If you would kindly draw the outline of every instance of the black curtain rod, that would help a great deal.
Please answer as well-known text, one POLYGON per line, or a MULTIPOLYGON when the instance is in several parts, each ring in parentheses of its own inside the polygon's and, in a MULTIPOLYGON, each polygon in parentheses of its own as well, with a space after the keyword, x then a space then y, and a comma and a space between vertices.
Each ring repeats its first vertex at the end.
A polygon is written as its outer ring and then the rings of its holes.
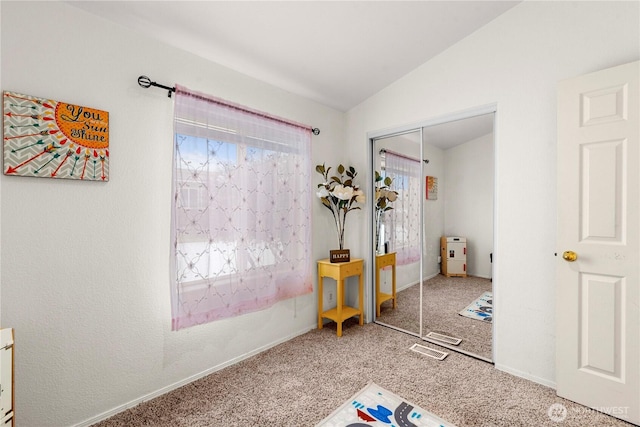
POLYGON ((157 87, 168 90, 168 97, 171 98, 171 94, 176 91, 175 87, 170 87, 165 85, 159 84, 151 80, 149 77, 145 76, 139 76, 138 80, 138 84, 142 87, 144 88, 148 88, 152 86, 157 87))
MULTIPOLYGON (((382 148, 384 149, 380 149, 379 154, 382 155, 389 153, 396 156, 410 160, 418 162, 421 160, 417 159, 389 150, 382 148)), ((429 163, 429 159, 424 159, 423 162, 427 164, 429 163)))
MULTIPOLYGON (((153 81, 148 77, 143 75, 138 77, 138 84, 142 87, 146 89, 152 86, 157 87, 164 89, 168 91, 168 95, 169 99, 176 90, 176 88, 163 85, 153 81)), ((315 135, 320 135, 320 128, 311 128, 312 133, 315 135)))

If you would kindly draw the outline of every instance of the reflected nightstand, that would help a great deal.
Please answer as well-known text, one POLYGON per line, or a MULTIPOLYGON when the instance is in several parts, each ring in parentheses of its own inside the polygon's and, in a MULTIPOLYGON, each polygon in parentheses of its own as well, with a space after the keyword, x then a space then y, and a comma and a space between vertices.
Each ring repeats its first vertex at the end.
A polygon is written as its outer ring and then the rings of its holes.
POLYGON ((396 252, 386 254, 376 255, 376 273, 375 277, 376 293, 376 316, 380 317, 380 307, 382 303, 388 300, 392 300, 393 305, 392 306, 394 310, 397 306, 396 289, 396 252), (384 293, 380 291, 380 270, 388 266, 392 266, 392 289, 391 294, 384 293))

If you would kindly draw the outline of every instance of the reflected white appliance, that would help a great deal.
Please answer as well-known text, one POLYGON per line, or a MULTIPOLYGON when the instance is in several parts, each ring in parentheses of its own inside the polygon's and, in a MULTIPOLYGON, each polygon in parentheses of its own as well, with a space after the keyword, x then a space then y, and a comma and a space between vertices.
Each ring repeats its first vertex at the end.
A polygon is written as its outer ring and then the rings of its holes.
POLYGON ((449 236, 443 236, 441 239, 441 244, 442 274, 448 277, 454 276, 465 277, 467 276, 467 265, 466 261, 467 255, 467 241, 465 237, 449 236))

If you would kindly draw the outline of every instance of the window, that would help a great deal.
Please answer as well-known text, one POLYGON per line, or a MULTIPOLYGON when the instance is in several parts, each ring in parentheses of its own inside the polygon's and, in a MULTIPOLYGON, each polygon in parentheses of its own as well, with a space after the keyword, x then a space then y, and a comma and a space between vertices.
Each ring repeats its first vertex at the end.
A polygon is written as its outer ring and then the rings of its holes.
POLYGON ((398 192, 397 200, 393 204, 393 209, 384 213, 384 220, 385 230, 389 230, 389 240, 390 250, 396 252, 396 261, 398 265, 404 265, 420 261, 420 235, 421 169, 419 161, 400 156, 388 151, 385 155, 385 175, 394 179, 390 189, 398 192))
POLYGON ((173 330, 266 308, 278 301, 312 292, 311 269, 311 188, 310 129, 266 116, 177 86, 176 95, 174 171, 174 198, 172 222, 173 251, 172 280, 173 330))

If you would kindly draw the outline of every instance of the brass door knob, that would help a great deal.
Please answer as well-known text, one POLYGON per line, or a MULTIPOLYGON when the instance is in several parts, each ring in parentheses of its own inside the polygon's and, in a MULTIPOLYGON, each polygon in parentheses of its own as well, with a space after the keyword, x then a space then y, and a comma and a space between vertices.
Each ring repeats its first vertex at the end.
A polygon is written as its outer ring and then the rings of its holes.
POLYGON ((577 253, 576 253, 572 251, 565 251, 562 256, 565 261, 572 262, 576 261, 578 257, 577 253))

